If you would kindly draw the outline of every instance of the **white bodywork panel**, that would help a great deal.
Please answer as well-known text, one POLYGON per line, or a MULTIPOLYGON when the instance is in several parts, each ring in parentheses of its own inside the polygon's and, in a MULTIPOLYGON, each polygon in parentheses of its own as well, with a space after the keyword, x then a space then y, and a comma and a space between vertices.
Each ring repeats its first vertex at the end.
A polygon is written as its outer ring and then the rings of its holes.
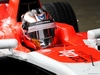
POLYGON ((0 54, 3 54, 5 56, 10 55, 17 58, 17 59, 27 61, 25 62, 29 62, 36 65, 41 67, 54 73, 58 75, 100 75, 100 61, 94 62, 93 61, 94 66, 93 67, 92 62, 88 63, 83 62, 85 63, 66 63, 57 61, 51 58, 49 58, 49 57, 34 51, 35 52, 26 53, 14 50, 13 52, 10 51, 6 49, 4 50, 0 50, 0 54))

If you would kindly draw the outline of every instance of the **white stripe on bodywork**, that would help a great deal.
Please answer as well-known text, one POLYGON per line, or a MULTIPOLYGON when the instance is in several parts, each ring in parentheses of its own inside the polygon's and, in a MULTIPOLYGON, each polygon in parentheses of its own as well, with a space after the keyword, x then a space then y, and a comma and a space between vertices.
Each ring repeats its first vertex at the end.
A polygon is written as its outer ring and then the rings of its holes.
POLYGON ((75 71, 73 71, 67 66, 66 66, 58 61, 57 61, 53 59, 43 55, 37 52, 31 52, 29 53, 28 53, 27 57, 27 61, 34 64, 46 69, 57 74, 58 75, 77 75, 73 72, 75 71))
POLYGON ((85 62, 79 63, 62 63, 66 65, 64 66, 68 66, 78 75, 100 75, 100 61, 96 61, 98 62, 94 62, 93 61, 94 65, 93 67, 92 62, 86 63, 85 62))
POLYGON ((85 62, 79 63, 78 62, 74 63, 60 62, 51 58, 48 57, 44 55, 37 52, 32 52, 28 53, 27 57, 27 61, 37 65, 48 70, 57 74, 58 75, 100 75, 100 61, 94 62, 93 61, 94 65, 93 67, 92 62, 86 63, 85 62))

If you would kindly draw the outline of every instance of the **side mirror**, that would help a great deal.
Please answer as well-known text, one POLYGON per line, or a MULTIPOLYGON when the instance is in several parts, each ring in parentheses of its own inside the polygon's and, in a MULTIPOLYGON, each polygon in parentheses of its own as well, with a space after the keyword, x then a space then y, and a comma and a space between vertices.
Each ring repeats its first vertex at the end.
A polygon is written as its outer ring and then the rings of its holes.
POLYGON ((0 49, 9 49, 16 48, 18 45, 18 41, 15 39, 0 39, 0 49))
POLYGON ((8 3, 10 1, 8 0, 0 0, 0 3, 8 3))

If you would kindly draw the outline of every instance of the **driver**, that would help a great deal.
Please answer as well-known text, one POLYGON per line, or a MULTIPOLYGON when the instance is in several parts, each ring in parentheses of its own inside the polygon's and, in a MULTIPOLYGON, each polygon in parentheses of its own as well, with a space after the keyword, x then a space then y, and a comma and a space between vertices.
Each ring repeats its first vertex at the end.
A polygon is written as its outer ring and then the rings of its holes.
POLYGON ((42 49, 40 48, 45 48, 51 45, 53 40, 54 35, 54 31, 56 27, 53 20, 51 16, 48 12, 41 8, 37 8, 39 9, 33 9, 27 12, 23 15, 21 16, 23 17, 22 22, 23 38, 23 42, 22 44, 27 47, 31 49, 31 50, 42 49))

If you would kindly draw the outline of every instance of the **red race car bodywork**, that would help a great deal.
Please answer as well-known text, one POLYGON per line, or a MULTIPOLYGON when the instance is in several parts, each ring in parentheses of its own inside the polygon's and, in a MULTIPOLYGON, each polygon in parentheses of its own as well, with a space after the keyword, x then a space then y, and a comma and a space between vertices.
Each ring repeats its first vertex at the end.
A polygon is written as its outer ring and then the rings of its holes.
MULTIPOLYGON (((61 74, 62 75, 68 74, 70 75, 72 74, 77 75, 82 73, 87 75, 91 73, 95 73, 99 73, 98 75, 100 74, 100 68, 99 70, 98 67, 96 71, 96 68, 94 72, 93 71, 88 65, 88 68, 87 68, 83 68, 81 72, 78 68, 76 71, 74 67, 73 69, 73 71, 68 69, 66 71, 68 70, 69 72, 66 73, 65 71, 59 72, 58 72, 59 70, 55 70, 55 68, 53 68, 53 71, 51 67, 45 67, 48 65, 42 65, 36 62, 39 61, 42 62, 44 62, 43 61, 38 58, 41 57, 41 59, 44 59, 44 61, 52 61, 50 62, 52 63, 45 62, 44 63, 52 65, 54 64, 50 64, 53 63, 56 64, 55 60, 57 63, 60 67, 62 65, 59 65, 61 63, 71 65, 70 67, 74 66, 75 67, 77 66, 79 68, 79 66, 84 65, 83 63, 85 63, 86 64, 85 67, 88 64, 92 66, 94 66, 96 63, 99 67, 100 65, 99 63, 100 59, 100 54, 97 44, 94 43, 96 43, 96 39, 90 39, 88 38, 89 34, 89 32, 75 32, 74 27, 70 25, 65 23, 55 22, 56 27, 54 41, 54 45, 51 46, 47 48, 38 50, 32 51, 21 44, 23 38, 26 43, 27 41, 27 45, 29 45, 34 48, 34 45, 29 41, 24 39, 24 37, 22 35, 22 28, 21 15, 25 13, 27 8, 24 6, 25 9, 22 10, 21 5, 21 1, 19 0, 9 0, 8 4, 7 2, 6 4, 6 0, 3 2, 1 6, 0 4, 0 40, 12 39, 16 39, 18 42, 17 48, 16 46, 14 49, 15 51, 24 52, 25 54, 29 54, 26 56, 30 57, 30 55, 34 57, 33 59, 38 61, 35 62, 37 63, 34 64, 40 65, 42 67, 47 69, 53 72, 55 71, 56 74, 59 75, 61 74), (39 56, 35 59, 35 55, 39 56), (75 66, 74 64, 78 64, 75 66), (32 53, 33 51, 35 53, 32 53), (77 72, 80 71, 79 73, 77 72), (45 57, 46 55, 46 59, 45 57), (61 62, 59 63, 57 62, 61 62), (93 45, 94 44, 96 45, 93 45), (34 54, 32 55, 31 54, 34 54)), ((33 5, 34 3, 34 8, 41 8, 41 5, 39 1, 37 0, 36 1, 34 0, 33 5), (35 4, 36 2, 36 6, 35 4)), ((29 62, 34 62, 33 60, 31 61, 32 58, 28 59, 29 62)), ((25 4, 26 3, 22 4, 25 5, 25 4)), ((63 67, 64 68, 66 69, 67 68, 63 67)), ((23 3, 23 0, 22 1, 23 3)), ((5 42, 6 44, 6 41, 5 42)))

